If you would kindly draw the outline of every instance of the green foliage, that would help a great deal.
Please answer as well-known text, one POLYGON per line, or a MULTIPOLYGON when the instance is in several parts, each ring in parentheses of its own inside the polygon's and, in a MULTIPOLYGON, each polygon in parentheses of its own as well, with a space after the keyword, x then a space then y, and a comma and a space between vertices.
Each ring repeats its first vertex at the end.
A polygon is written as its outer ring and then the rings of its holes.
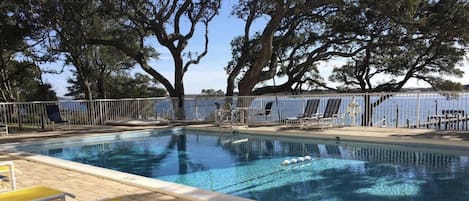
POLYGON ((434 85, 434 87, 436 90, 447 91, 460 91, 464 90, 464 86, 460 83, 454 82, 447 80, 443 80, 434 85))
MULTIPOLYGON (((110 98, 114 99, 119 98, 136 98, 155 97, 166 96, 167 92, 162 88, 158 87, 158 82, 155 80, 150 78, 149 76, 137 73, 133 76, 131 76, 124 71, 111 73, 104 80, 104 86, 103 91, 107 96, 101 98, 110 98)), ((82 99, 84 95, 83 94, 83 89, 81 89, 81 85, 75 80, 69 79, 68 82, 72 85, 68 87, 67 86, 69 93, 65 94, 68 96, 73 96, 78 99, 82 99)), ((99 87, 96 81, 91 87, 95 97, 99 97, 95 88, 99 87)))
POLYGON ((55 92, 51 89, 51 85, 47 83, 43 83, 41 79, 41 73, 38 66, 32 63, 24 61, 20 62, 14 60, 9 62, 7 66, 3 66, 1 70, 0 82, 3 83, 0 88, 2 102, 23 101, 55 100, 57 99, 55 92))
POLYGON ((94 44, 106 45, 115 47, 136 61, 143 70, 163 85, 171 96, 176 97, 182 97, 184 93, 183 77, 191 65, 198 64, 208 51, 208 24, 218 13, 221 1, 217 0, 181 1, 158 1, 160 2, 146 0, 138 1, 100 1, 99 12, 96 12, 102 17, 109 19, 105 22, 114 26, 104 26, 105 32, 109 34, 104 37, 93 35, 89 35, 89 41, 94 44), (156 47, 167 49, 171 54, 174 64, 174 82, 172 83, 155 68, 148 63, 152 59, 157 59, 155 54, 146 54, 147 50, 156 47), (205 44, 201 52, 195 52, 189 49, 190 42, 193 37, 198 37, 202 35, 201 39, 205 44), (196 34, 199 30, 203 30, 202 34, 196 34))
POLYGON ((68 88, 70 93, 68 94, 70 95, 85 94, 83 98, 87 98, 85 93, 86 93, 84 82, 86 79, 87 86, 91 97, 98 98, 107 98, 107 92, 106 87, 108 83, 107 79, 111 78, 111 73, 118 74, 132 68, 135 63, 134 61, 121 52, 112 47, 102 46, 91 46, 83 50, 83 54, 81 54, 81 58, 83 58, 83 62, 78 63, 82 65, 81 68, 74 68, 77 70, 72 70, 74 77, 68 80, 71 83, 75 85, 68 88))
POLYGON ((226 68, 229 77, 227 89, 227 94, 230 95, 234 89, 234 85, 238 85, 240 95, 254 95, 279 92, 300 91, 307 87, 311 89, 319 88, 328 88, 320 76, 317 67, 320 62, 329 60, 334 56, 349 56, 355 54, 353 46, 340 46, 350 42, 349 30, 341 29, 331 25, 343 9, 344 2, 329 1, 255 1, 241 2, 235 9, 234 14, 246 22, 244 35, 236 38, 232 41, 232 59, 226 68), (261 32, 251 33, 252 26, 257 20, 261 21, 261 32), (284 77, 286 81, 268 86, 267 81, 275 79, 277 77, 284 77), (269 20, 259 20, 264 18, 269 20))
POLYGON ((32 62, 26 60, 26 56, 31 54, 28 49, 30 46, 27 40, 37 39, 41 31, 35 17, 30 11, 31 7, 29 3, 24 1, 2 1, 0 5, 0 91, 1 95, 0 100, 5 102, 18 101, 45 100, 56 100, 55 92, 52 91, 49 84, 44 84, 41 79, 41 73, 39 67, 32 62))
MULTIPOLYGON (((464 90, 464 86, 460 83, 456 83, 448 80, 444 80, 440 82, 433 86, 433 88, 439 91, 460 91, 464 90)), ((444 92, 440 92, 440 95, 445 96, 448 100, 452 99, 456 99, 462 96, 458 93, 444 92)))
MULTIPOLYGON (((244 34, 232 40, 232 59, 225 68, 229 75, 226 93, 231 96, 237 86, 241 95, 249 95, 307 89, 328 88, 319 74, 318 66, 320 62, 338 58, 345 59, 347 63, 334 69, 330 80, 341 83, 337 90, 384 91, 398 91, 410 80, 422 80, 437 89, 459 89, 459 85, 448 82, 449 77, 461 77, 462 71, 457 65, 467 53, 467 43, 469 39, 469 6, 467 0, 447 0, 443 1, 411 0, 383 1, 376 0, 338 1, 331 0, 321 1, 300 0, 296 1, 273 1, 253 0, 240 2, 233 8, 233 14, 245 22, 244 34), (281 83, 267 85, 275 78, 283 78, 281 83)), ((156 87, 156 79, 163 85, 170 96, 183 98, 184 94, 184 76, 191 65, 198 64, 208 51, 208 24, 217 15, 221 0, 178 1, 151 1, 147 0, 131 1, 86 0, 82 1, 62 0, 0 1, 0 88, 3 101, 15 101, 19 90, 21 100, 37 99, 54 99, 49 84, 42 83, 40 73, 35 63, 63 59, 66 65, 74 67, 74 76, 70 82, 75 84, 70 88, 70 95, 100 98, 123 97, 128 86, 135 86, 137 93, 126 93, 133 97, 155 96, 166 93, 157 88, 151 93, 148 88, 156 87), (167 49, 171 54, 174 64, 174 81, 168 79, 149 61, 159 59, 155 47, 167 49), (127 70, 137 65, 152 77, 132 77, 126 74, 127 70), (201 36, 204 46, 199 53, 189 48, 192 37, 201 36), (39 93, 48 95, 39 98, 39 93), (150 86, 145 88, 144 83, 150 86)), ((217 93, 207 89, 205 94, 217 93)), ((176 105, 183 109, 182 103, 176 105)))
POLYGON ((136 73, 133 77, 123 74, 115 76, 111 81, 110 79, 108 84, 109 88, 109 98, 134 98, 155 97, 165 96, 167 95, 166 91, 162 88, 157 87, 158 82, 147 75, 136 73))
POLYGON ((469 24, 469 2, 453 0, 447 1, 401 0, 387 3, 375 0, 367 0, 348 5, 347 9, 335 20, 335 26, 340 26, 344 29, 350 29, 351 33, 355 34, 355 38, 351 44, 357 46, 362 49, 357 55, 350 57, 346 65, 334 68, 333 74, 330 78, 331 81, 340 82, 349 88, 358 88, 362 91, 398 91, 411 79, 425 81, 436 89, 447 84, 450 77, 461 77, 463 73, 458 67, 458 63, 464 58, 466 45, 468 40, 469 24))
POLYGON ((47 83, 36 83, 38 84, 31 88, 27 88, 29 89, 22 94, 26 97, 24 97, 24 101, 54 101, 58 100, 56 93, 52 88, 51 84, 47 83))
POLYGON ((203 89, 202 88, 201 93, 208 96, 223 96, 224 94, 223 90, 219 89, 220 90, 210 89, 203 89))

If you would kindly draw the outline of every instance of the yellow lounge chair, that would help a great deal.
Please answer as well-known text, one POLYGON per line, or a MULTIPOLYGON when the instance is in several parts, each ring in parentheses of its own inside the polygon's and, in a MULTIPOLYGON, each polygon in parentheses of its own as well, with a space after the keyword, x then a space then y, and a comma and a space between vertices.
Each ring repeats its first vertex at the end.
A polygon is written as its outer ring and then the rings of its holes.
POLYGON ((14 171, 14 167, 13 162, 9 161, 5 161, 7 162, 0 162, 0 174, 4 177, 0 179, 1 183, 1 187, 0 192, 7 191, 15 190, 16 189, 16 185, 14 171), (9 184, 9 186, 5 187, 5 183, 2 181, 6 178, 8 180, 9 184), (9 175, 8 176, 4 175, 5 173, 9 175))
POLYGON ((33 186, 35 187, 26 188, 14 191, 7 192, 3 193, 0 193, 0 200, 3 201, 51 201, 56 200, 65 201, 66 196, 71 196, 69 197, 75 198, 76 197, 72 194, 58 190, 57 190, 42 186, 33 186))

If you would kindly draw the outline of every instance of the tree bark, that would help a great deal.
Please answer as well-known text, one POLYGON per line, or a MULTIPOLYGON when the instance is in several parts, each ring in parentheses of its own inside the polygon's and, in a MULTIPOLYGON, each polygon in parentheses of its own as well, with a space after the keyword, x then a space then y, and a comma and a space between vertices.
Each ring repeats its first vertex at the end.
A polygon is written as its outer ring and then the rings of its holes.
POLYGON ((273 44, 273 38, 274 34, 282 19, 285 13, 285 8, 283 8, 283 4, 279 3, 276 6, 276 11, 271 16, 270 20, 263 31, 261 38, 261 48, 258 54, 260 56, 255 60, 253 65, 246 73, 239 83, 239 96, 247 96, 252 95, 252 91, 254 87, 257 83, 258 77, 259 77, 264 66, 266 66, 269 60, 271 59, 273 51, 272 42, 273 44))

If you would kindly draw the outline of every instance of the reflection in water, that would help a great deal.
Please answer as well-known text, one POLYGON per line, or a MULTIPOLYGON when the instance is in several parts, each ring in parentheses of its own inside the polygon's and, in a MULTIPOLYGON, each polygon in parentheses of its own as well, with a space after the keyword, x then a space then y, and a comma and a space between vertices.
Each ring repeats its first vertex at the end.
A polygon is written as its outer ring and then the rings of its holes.
POLYGON ((409 148, 379 144, 356 144, 347 142, 300 140, 296 142, 271 138, 242 135, 205 135, 201 132, 185 131, 188 133, 171 134, 131 140, 87 145, 80 144, 63 146, 55 145, 46 149, 42 148, 33 151, 65 159, 184 184, 258 200, 429 200, 465 200, 469 191, 469 157, 445 150, 409 148), (287 166, 280 165, 283 160, 308 155, 316 159, 310 162, 287 166))
POLYGON ((439 153, 434 150, 423 149, 418 151, 412 150, 405 150, 403 146, 396 147, 388 146, 378 146, 374 144, 370 146, 349 144, 343 145, 337 143, 329 142, 332 144, 314 144, 292 143, 276 141, 263 138, 250 137, 249 142, 241 144, 227 144, 223 146, 234 154, 238 154, 248 153, 253 157, 261 157, 278 155, 295 156, 300 156, 311 155, 317 157, 324 157, 345 159, 358 160, 376 163, 389 163, 399 165, 411 165, 422 166, 430 168, 449 168, 457 166, 465 167, 469 165, 469 157, 452 154, 439 153))

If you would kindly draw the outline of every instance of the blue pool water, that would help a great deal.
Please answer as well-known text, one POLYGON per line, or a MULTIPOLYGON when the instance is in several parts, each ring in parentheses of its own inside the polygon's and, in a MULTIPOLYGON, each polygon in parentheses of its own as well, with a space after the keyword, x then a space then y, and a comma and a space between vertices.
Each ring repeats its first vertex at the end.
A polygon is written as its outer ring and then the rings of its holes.
POLYGON ((396 200, 423 201, 436 200, 467 201, 469 196, 469 158, 463 150, 442 149, 433 147, 429 148, 409 147, 394 145, 325 141, 309 139, 294 139, 211 133, 187 130, 175 131, 157 131, 153 135, 129 137, 122 140, 108 139, 73 142, 24 146, 20 149, 55 157, 178 183, 252 199, 269 201, 273 200, 286 201, 294 200, 303 201, 310 200, 333 201, 392 201, 396 200), (294 165, 282 166, 282 161, 306 155, 312 156, 314 160, 294 165))

